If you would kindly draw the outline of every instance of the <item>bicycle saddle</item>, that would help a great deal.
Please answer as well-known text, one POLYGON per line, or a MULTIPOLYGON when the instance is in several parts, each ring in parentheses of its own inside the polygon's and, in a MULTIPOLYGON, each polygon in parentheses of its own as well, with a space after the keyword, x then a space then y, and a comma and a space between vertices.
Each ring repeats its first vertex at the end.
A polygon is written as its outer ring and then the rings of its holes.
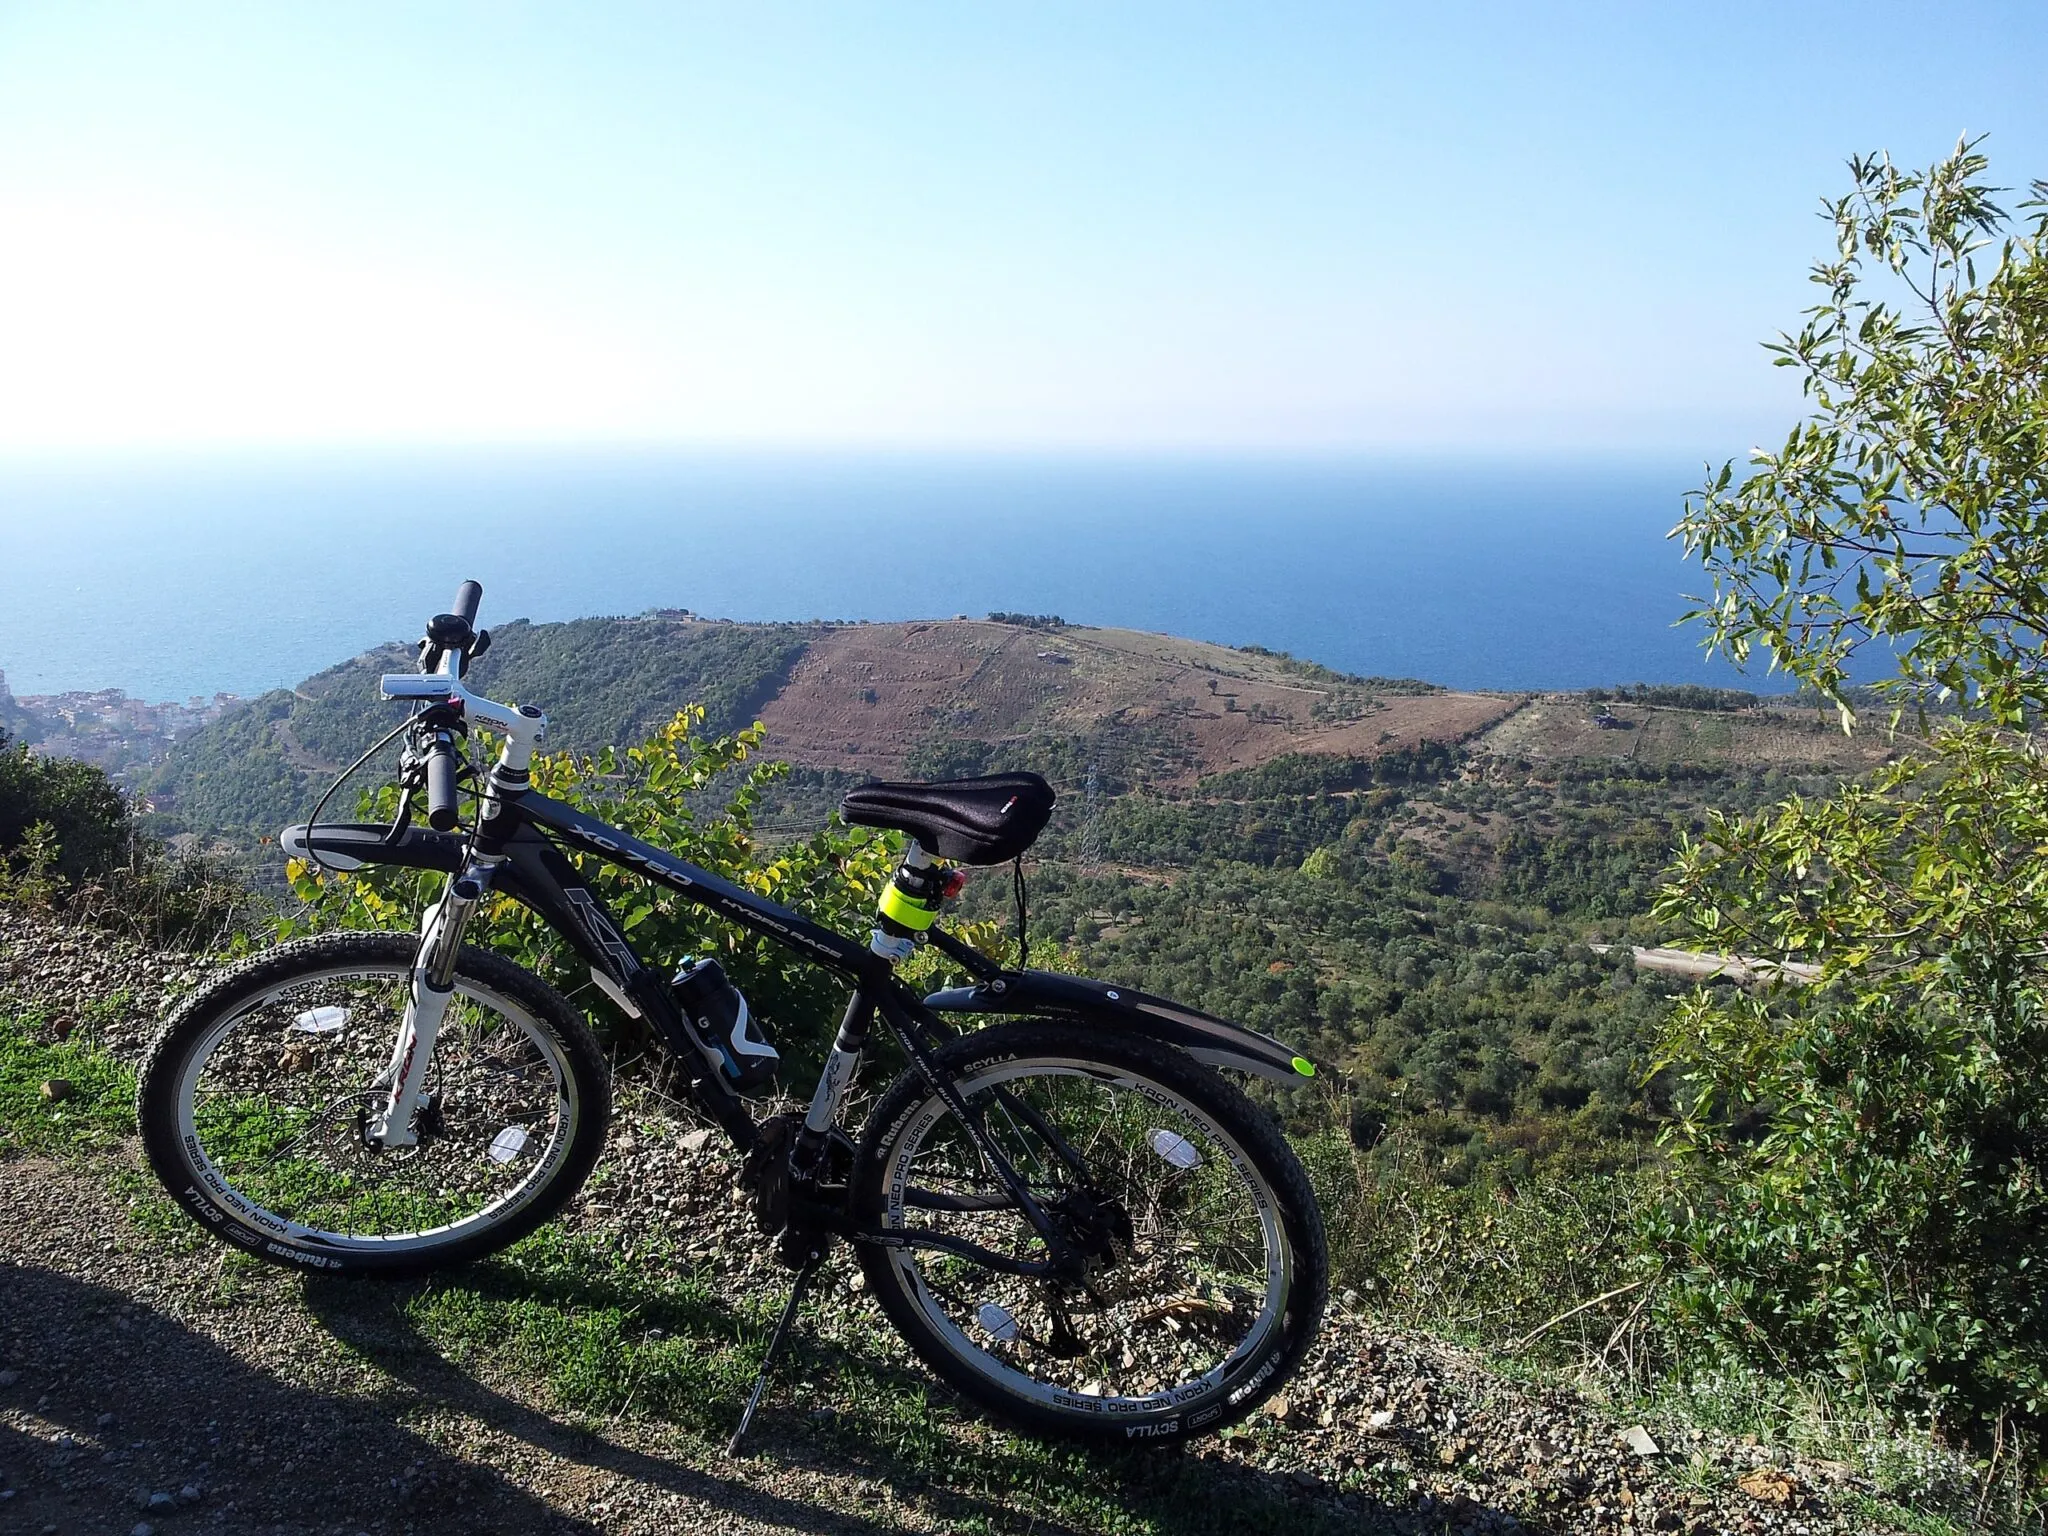
POLYGON ((976 866, 1005 863, 1028 849, 1047 823, 1056 797, 1051 787, 1039 774, 1024 772, 938 782, 873 782, 854 787, 842 800, 841 812, 847 823, 903 831, 937 857, 976 866))

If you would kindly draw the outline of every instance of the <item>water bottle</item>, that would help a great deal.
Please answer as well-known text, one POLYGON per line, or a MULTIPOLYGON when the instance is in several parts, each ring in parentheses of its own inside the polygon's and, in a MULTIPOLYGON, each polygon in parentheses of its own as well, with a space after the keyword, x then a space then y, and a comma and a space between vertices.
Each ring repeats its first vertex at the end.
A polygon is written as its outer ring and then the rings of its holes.
POLYGON ((715 959, 686 960, 671 981, 675 996, 696 1031, 709 1059, 727 1084, 743 1094, 758 1091, 771 1081, 779 1064, 779 1055, 751 1014, 748 1003, 715 959))

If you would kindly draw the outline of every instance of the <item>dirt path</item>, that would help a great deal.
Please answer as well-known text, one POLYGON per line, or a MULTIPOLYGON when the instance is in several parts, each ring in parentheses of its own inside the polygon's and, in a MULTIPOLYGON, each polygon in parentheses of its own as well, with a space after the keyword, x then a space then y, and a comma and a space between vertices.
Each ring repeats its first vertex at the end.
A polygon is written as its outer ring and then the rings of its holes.
POLYGON ((216 1263, 189 1264, 183 1276, 132 1225, 103 1180, 75 1164, 33 1160, 0 1166, 0 1363, 0 1469, 13 1496, 0 1505, 0 1531, 127 1532, 146 1522, 166 1536, 188 1531, 304 1533, 793 1531, 860 1533, 934 1527, 893 1514, 870 1480, 743 1461, 717 1473, 691 1469, 655 1426, 626 1423, 587 1433, 438 1360, 400 1321, 391 1287, 310 1282, 260 1274, 223 1299, 216 1263))
MULTIPOLYGON (((847 1404, 813 1409, 788 1379, 772 1396, 752 1456, 731 1462, 700 1435, 628 1414, 598 1422, 558 1410, 541 1380, 455 1366, 407 1320, 408 1286, 312 1279, 252 1266, 209 1245, 180 1253, 136 1227, 114 1187, 122 1162, 28 1159, 0 1166, 0 1532, 15 1533, 248 1533, 416 1536, 439 1532, 554 1533, 1017 1531, 1101 1530, 1102 1508, 1079 1522, 1010 1518, 999 1491, 937 1484, 881 1438, 822 1435, 820 1423, 853 1422, 847 1404)), ((1191 1454, 1104 1458, 1090 1480, 1142 1530, 1173 1530, 1192 1500, 1226 1516, 1206 1529, 1292 1531, 1818 1532, 1865 1528, 1827 1509, 1828 1477, 1755 1448, 1658 1433, 1665 1456, 1648 1459, 1571 1391, 1502 1380, 1456 1349, 1377 1331, 1339 1312, 1313 1362, 1248 1439, 1205 1444, 1191 1454), (1725 1485, 1712 1494, 1671 1475, 1694 1452, 1723 1464, 1725 1485), (1766 1497, 1733 1485, 1744 1474, 1766 1497)), ((985 1443, 982 1425, 948 1414, 946 1432, 985 1443)))

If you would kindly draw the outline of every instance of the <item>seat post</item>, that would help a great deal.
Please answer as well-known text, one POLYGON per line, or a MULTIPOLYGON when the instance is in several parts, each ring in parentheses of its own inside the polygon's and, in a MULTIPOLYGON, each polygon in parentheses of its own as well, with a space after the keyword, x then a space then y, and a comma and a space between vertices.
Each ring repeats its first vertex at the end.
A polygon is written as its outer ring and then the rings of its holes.
POLYGON ((893 963, 910 958, 918 937, 930 929, 950 892, 949 871, 914 838, 879 897, 877 923, 871 937, 870 950, 893 963))

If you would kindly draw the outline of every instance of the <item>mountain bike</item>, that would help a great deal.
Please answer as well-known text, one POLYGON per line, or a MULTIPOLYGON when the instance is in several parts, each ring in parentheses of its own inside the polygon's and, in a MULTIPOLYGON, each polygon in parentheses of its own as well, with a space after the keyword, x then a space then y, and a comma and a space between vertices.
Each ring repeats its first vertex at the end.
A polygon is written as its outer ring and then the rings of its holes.
POLYGON ((225 1242, 277 1264, 335 1275, 411 1275, 499 1251, 558 1213, 592 1171, 606 1137, 608 1070, 583 1016, 549 981, 464 938, 481 905, 501 895, 525 904, 566 941, 602 992, 664 1045, 689 1098, 744 1154, 740 1181, 756 1224, 795 1276, 731 1447, 737 1453, 808 1283, 834 1240, 851 1243, 875 1302, 930 1371, 982 1409, 1030 1432, 1101 1442, 1172 1442, 1241 1420, 1296 1370, 1317 1332, 1328 1288, 1324 1228, 1304 1170, 1276 1126, 1223 1071, 1297 1086, 1315 1075, 1311 1061, 1267 1036, 1132 988, 992 961, 937 921, 972 867, 1019 861, 1049 820, 1055 792, 1035 773, 855 787, 841 807, 845 821, 907 837, 868 936, 843 935, 535 790, 529 771, 546 716, 486 699, 463 683, 490 636, 475 627, 482 588, 468 581, 419 642, 419 673, 383 676, 382 695, 413 707, 384 743, 403 735, 397 812, 389 825, 309 821, 280 834, 287 852, 335 871, 384 864, 447 876, 417 934, 338 932, 287 942, 226 972, 176 1010, 147 1054, 137 1091, 142 1138, 153 1171, 185 1210, 225 1242), (839 975, 852 990, 806 1110, 756 1118, 750 1103, 774 1080, 779 1056, 737 988, 708 961, 666 976, 642 958, 570 855, 619 865, 839 975), (878 1024, 907 1062, 856 1129, 840 1120, 878 1024), (896 969, 929 944, 972 980, 921 998, 896 969), (488 771, 467 764, 469 731, 502 738, 488 771))

